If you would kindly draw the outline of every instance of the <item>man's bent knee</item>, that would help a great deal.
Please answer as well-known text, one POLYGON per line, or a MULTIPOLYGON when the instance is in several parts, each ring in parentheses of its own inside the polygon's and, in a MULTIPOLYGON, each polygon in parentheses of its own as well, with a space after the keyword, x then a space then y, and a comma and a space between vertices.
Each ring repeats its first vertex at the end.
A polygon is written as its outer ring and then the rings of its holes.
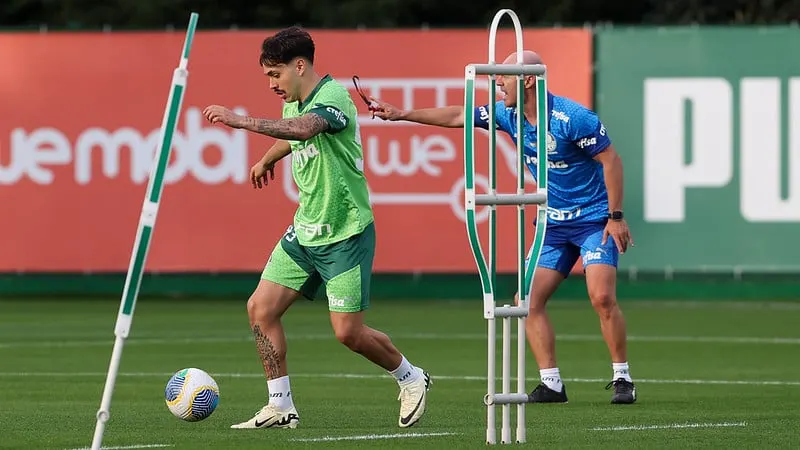
POLYGON ((358 352, 360 348, 360 342, 364 331, 364 327, 362 317, 362 313, 351 313, 331 312, 331 321, 335 335, 338 341, 350 349, 354 351, 358 352))
POLYGON ((542 267, 538 267, 535 272, 530 292, 529 315, 545 314, 545 306, 549 299, 555 292, 560 284, 566 278, 563 274, 556 270, 542 267))
POLYGON ((350 349, 357 352, 360 347, 359 343, 362 333, 362 329, 345 328, 335 329, 335 335, 338 341, 350 349))
POLYGON ((251 322, 260 321, 264 321, 269 322, 278 320, 299 295, 299 292, 289 288, 267 280, 262 279, 255 290, 251 295, 247 302, 247 311, 251 322))

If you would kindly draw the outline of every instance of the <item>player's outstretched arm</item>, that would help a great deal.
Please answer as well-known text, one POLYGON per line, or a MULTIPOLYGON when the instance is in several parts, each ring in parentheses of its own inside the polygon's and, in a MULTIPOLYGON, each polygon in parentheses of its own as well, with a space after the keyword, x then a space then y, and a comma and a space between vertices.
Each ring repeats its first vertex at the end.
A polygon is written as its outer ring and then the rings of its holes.
POLYGON ((374 111, 376 116, 384 120, 396 121, 401 120, 423 124, 451 128, 459 128, 464 126, 464 110, 463 106, 448 106, 437 108, 430 108, 411 110, 402 110, 390 104, 371 98, 372 101, 377 105, 377 109, 374 111))
POLYGON ((253 132, 284 140, 307 140, 329 129, 329 122, 319 114, 311 113, 295 118, 277 119, 262 119, 239 115, 222 106, 212 105, 205 108, 203 114, 210 123, 221 123, 232 128, 241 128, 253 132))
POLYGON ((249 117, 245 117, 243 128, 253 132, 284 140, 293 140, 302 141, 310 139, 319 134, 329 129, 329 122, 320 115, 313 113, 309 113, 299 117, 282 119, 261 119, 249 117))

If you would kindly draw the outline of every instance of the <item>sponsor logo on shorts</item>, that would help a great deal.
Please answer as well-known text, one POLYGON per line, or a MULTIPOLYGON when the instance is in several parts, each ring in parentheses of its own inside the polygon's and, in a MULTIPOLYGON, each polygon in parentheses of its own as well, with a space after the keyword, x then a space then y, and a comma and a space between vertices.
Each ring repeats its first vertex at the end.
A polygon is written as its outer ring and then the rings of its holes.
POLYGON ((329 293, 328 298, 329 307, 344 307, 353 302, 353 298, 348 296, 340 298, 330 294, 329 293))
POLYGON ((591 261, 595 261, 602 260, 607 254, 607 250, 601 247, 597 247, 594 252, 588 252, 583 255, 582 259, 584 264, 585 264, 591 261))
POLYGON ((594 261, 602 259, 602 253, 598 251, 596 252, 587 252, 587 253, 583 255, 583 260, 584 264, 591 261, 594 261))

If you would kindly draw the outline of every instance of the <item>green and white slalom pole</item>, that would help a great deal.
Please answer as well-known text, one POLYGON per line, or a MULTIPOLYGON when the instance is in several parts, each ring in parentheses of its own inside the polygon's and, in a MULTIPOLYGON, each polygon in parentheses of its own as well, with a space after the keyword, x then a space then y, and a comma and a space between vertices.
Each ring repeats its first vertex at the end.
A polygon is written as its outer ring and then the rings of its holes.
POLYGON ((142 277, 151 241, 163 188, 165 172, 170 158, 173 137, 180 114, 188 76, 188 63, 190 51, 198 19, 198 13, 191 13, 179 64, 173 73, 172 83, 161 126, 161 140, 151 169, 145 198, 142 208, 136 236, 123 291, 115 328, 115 340, 100 408, 97 413, 96 427, 91 448, 97 450, 101 448, 105 426, 110 417, 110 405, 121 358, 124 343, 129 334, 142 277))

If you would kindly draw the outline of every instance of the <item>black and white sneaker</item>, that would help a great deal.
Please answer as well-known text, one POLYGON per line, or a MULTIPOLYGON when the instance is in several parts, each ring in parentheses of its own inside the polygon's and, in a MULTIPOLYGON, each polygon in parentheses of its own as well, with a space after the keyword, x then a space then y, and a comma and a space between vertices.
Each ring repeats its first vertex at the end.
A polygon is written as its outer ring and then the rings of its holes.
POLYGON ((529 395, 529 403, 568 403, 566 387, 562 385, 562 389, 560 392, 552 389, 543 383, 540 383, 529 395))
POLYGON ((295 429, 298 425, 300 420, 296 409, 293 405, 289 408, 285 410, 278 409, 275 405, 267 404, 253 417, 248 421, 232 425, 231 428, 238 429, 280 428, 295 429))
POLYGON ((633 404, 636 400, 636 390, 634 384, 622 378, 611 381, 605 388, 607 391, 613 387, 614 391, 611 402, 613 404, 633 404))

